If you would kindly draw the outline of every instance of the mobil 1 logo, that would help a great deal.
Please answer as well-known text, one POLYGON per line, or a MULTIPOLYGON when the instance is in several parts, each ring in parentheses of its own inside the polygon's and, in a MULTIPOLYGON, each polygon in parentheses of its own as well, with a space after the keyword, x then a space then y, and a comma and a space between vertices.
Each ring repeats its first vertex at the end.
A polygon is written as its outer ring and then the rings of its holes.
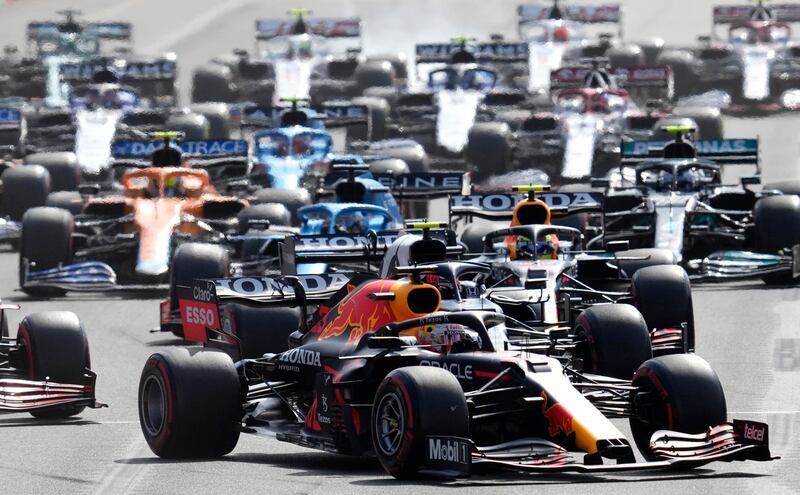
POLYGON ((471 461, 471 443, 468 439, 450 436, 427 436, 425 439, 425 464, 427 468, 438 471, 454 472, 463 475, 467 475, 470 473, 471 461))

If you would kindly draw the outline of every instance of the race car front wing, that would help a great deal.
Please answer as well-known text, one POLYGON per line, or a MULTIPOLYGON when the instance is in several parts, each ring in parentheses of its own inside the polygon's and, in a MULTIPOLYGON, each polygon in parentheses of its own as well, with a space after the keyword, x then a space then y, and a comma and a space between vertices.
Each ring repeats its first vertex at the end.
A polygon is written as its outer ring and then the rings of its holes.
POLYGON ((768 425, 759 422, 734 420, 709 429, 706 433, 688 434, 662 430, 653 433, 650 444, 651 452, 661 460, 646 462, 635 462, 631 454, 617 455, 624 450, 631 452, 628 445, 614 445, 598 446, 599 452, 610 449, 617 451, 612 457, 586 453, 582 463, 573 454, 557 444, 541 439, 524 439, 493 446, 476 446, 471 440, 459 437, 431 436, 426 437, 425 454, 425 472, 432 475, 451 477, 466 476, 480 468, 492 468, 531 472, 612 472, 694 468, 716 461, 767 461, 780 458, 770 453, 768 443, 768 425), (617 458, 616 464, 603 464, 603 457, 617 458))
POLYGON ((788 254, 768 254, 745 251, 721 251, 713 253, 702 260, 692 260, 687 263, 687 267, 693 272, 689 279, 699 282, 712 282, 760 278, 765 276, 785 274, 790 276, 792 280, 798 280, 800 276, 800 245, 795 245, 788 254))
POLYGON ((39 381, 11 378, 0 378, 0 412, 25 412, 40 409, 62 406, 84 406, 92 408, 106 407, 106 405, 95 401, 95 390, 96 374, 87 369, 84 375, 84 384, 66 384, 47 381, 39 381))
POLYGON ((28 263, 24 261, 22 289, 43 288, 48 288, 79 292, 118 291, 167 290, 169 285, 163 284, 118 284, 116 274, 111 266, 105 263, 96 261, 84 261, 52 268, 40 270, 30 270, 28 263))

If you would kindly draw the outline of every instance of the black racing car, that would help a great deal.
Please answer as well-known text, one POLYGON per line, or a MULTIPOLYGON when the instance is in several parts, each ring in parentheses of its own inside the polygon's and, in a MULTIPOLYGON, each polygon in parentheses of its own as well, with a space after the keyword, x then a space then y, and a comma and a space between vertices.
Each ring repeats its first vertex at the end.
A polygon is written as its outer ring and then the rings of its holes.
POLYGON ((319 310, 297 328, 275 325, 264 319, 248 330, 291 345, 287 351, 235 363, 227 354, 208 349, 172 349, 151 355, 142 371, 139 388, 139 414, 143 433, 154 454, 166 458, 202 458, 223 456, 235 448, 241 432, 275 436, 278 440, 325 451, 360 456, 375 454, 388 474, 401 479, 423 475, 458 476, 486 466, 537 472, 575 471, 586 472, 695 467, 716 460, 772 460, 767 443, 767 425, 748 421, 728 422, 724 394, 718 378, 706 361, 693 354, 653 357, 645 324, 630 317, 631 306, 606 305, 584 311, 596 332, 592 346, 601 358, 615 362, 621 355, 642 357, 634 374, 618 379, 583 372, 562 339, 564 331, 532 332, 521 329, 524 339, 509 341, 513 320, 492 311, 440 313, 441 292, 419 278, 432 268, 419 266, 397 269, 399 280, 357 276, 336 292, 329 278, 316 290, 306 290, 299 278, 240 278, 198 281, 182 290, 181 303, 185 330, 212 337, 208 343, 238 342, 219 303, 238 301, 256 308, 285 305, 321 304, 319 310), (635 443, 649 462, 637 463, 632 445, 610 421, 611 417, 629 417, 635 443))
POLYGON ((607 190, 605 202, 605 238, 609 240, 627 240, 635 247, 668 249, 696 280, 712 281, 753 278, 762 278, 768 283, 790 283, 799 277, 798 260, 800 252, 800 203, 791 182, 769 186, 758 192, 751 189, 751 185, 760 183, 760 176, 744 176, 741 185, 726 185, 722 183, 722 167, 727 164, 758 164, 758 141, 754 139, 687 141, 682 136, 695 130, 687 127, 667 127, 668 131, 677 134, 673 142, 623 142, 622 168, 612 171, 609 179, 594 181, 596 185, 615 186, 607 190))
POLYGON ((9 336, 7 311, 19 309, 17 304, 0 304, 0 414, 27 412, 39 419, 56 419, 65 418, 79 414, 87 407, 98 408, 106 406, 95 400, 95 387, 96 375, 90 368, 90 355, 88 342, 82 325, 75 313, 64 311, 49 311, 28 315, 21 321, 15 337, 9 336))

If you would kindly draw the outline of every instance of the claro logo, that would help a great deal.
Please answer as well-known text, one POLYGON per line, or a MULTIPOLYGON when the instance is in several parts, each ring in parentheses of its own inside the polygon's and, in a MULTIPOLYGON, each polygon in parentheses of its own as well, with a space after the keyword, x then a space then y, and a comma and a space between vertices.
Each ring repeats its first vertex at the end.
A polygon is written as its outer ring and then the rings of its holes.
POLYGON ((207 289, 202 289, 196 286, 193 289, 193 298, 198 301, 209 302, 213 301, 213 296, 211 291, 207 289))

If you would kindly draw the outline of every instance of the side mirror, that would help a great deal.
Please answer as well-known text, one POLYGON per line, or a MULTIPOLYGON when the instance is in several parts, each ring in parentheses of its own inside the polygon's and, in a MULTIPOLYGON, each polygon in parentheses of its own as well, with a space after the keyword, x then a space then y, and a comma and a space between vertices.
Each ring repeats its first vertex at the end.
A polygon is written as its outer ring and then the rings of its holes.
POLYGON ((711 42, 711 36, 707 35, 701 35, 697 37, 697 40, 699 43, 708 44, 711 42))
POLYGON ((530 290, 542 290, 546 288, 547 282, 547 270, 539 269, 534 269, 532 268, 528 270, 526 279, 524 283, 525 289, 530 290))
POLYGON ((751 176, 742 176, 741 179, 741 183, 743 186, 752 185, 757 185, 761 184, 761 177, 758 175, 755 175, 751 176))
POLYGON ((294 348, 300 346, 302 343, 302 339, 304 334, 300 330, 296 330, 290 334, 288 338, 289 347, 294 348))
POLYGON ((630 249, 630 244, 628 240, 618 240, 616 241, 611 241, 606 243, 606 251, 613 253, 621 252, 622 251, 626 251, 630 249))
POLYGON ((94 196, 100 193, 101 188, 99 184, 82 184, 78 186, 78 191, 80 195, 85 196, 94 196))
POLYGON ((591 187, 594 188, 609 188, 610 186, 610 180, 607 178, 592 178, 590 182, 591 187))
POLYGON ((370 336, 367 342, 367 347, 371 349, 397 349, 417 345, 416 337, 388 336, 381 337, 377 336, 370 336))

